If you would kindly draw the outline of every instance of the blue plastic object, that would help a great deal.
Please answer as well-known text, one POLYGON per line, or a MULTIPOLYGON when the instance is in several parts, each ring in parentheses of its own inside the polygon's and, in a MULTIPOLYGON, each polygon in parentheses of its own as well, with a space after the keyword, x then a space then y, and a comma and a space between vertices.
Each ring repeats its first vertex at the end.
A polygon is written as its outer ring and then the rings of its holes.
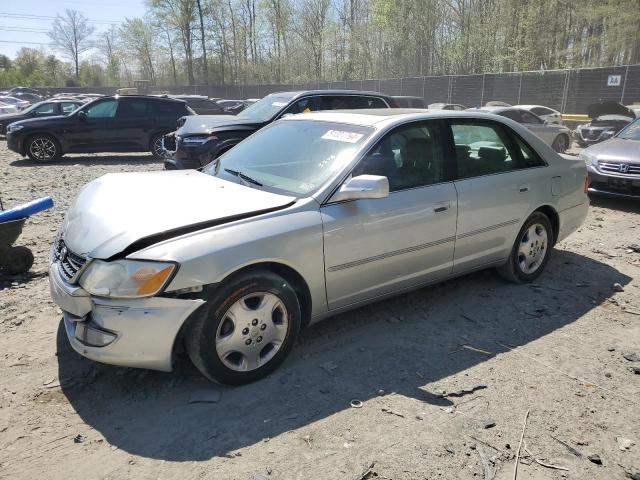
POLYGON ((53 199, 47 196, 18 206, 4 211, 0 211, 0 223, 6 222, 28 217, 53 207, 53 199))

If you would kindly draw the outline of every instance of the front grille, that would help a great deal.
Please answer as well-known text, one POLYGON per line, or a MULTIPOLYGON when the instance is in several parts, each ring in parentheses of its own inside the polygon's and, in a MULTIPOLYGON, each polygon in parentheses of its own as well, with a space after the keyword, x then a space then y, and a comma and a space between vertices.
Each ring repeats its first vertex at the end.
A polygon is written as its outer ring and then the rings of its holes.
POLYGON ((590 140, 594 140, 598 138, 600 136, 601 132, 600 130, 586 129, 581 129, 581 134, 584 139, 590 140))
POLYGON ((633 163, 610 162, 598 161, 598 169, 603 172, 610 173, 614 173, 622 175, 640 175, 640 163, 631 164, 633 163))
POLYGON ((70 283, 74 283, 79 275, 83 270, 87 263, 87 258, 77 254, 68 249, 64 241, 59 237, 54 245, 53 254, 53 259, 58 266, 60 274, 70 283))

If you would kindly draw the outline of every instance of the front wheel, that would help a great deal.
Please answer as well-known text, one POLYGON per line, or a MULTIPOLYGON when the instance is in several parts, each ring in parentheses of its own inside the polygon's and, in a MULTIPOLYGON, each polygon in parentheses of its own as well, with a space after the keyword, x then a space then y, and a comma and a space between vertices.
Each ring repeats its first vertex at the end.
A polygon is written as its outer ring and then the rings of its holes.
POLYGON ((546 215, 541 212, 534 212, 525 223, 519 232, 508 260, 503 266, 497 269, 499 274, 504 278, 515 283, 526 283, 534 281, 543 271, 549 259, 554 237, 551 223, 546 215))
POLYGON ((293 345, 300 328, 301 320, 300 306, 294 289, 284 278, 269 271, 253 270, 239 275, 219 287, 196 313, 187 328, 186 337, 186 349, 194 365, 208 378, 219 383, 234 385, 245 384, 262 378, 277 368, 287 356, 293 345))
POLYGON ((564 153, 569 147, 569 140, 567 136, 565 135, 559 135, 554 141, 552 145, 552 147, 556 152, 560 153, 564 153))
POLYGON ((155 135, 151 140, 149 148, 150 148, 150 152, 155 159, 163 159, 163 148, 162 143, 163 135, 155 135))
POLYGON ((30 137, 27 141, 25 150, 29 158, 34 161, 44 163, 53 161, 57 159, 61 156, 61 150, 56 140, 52 136, 41 134, 30 137))

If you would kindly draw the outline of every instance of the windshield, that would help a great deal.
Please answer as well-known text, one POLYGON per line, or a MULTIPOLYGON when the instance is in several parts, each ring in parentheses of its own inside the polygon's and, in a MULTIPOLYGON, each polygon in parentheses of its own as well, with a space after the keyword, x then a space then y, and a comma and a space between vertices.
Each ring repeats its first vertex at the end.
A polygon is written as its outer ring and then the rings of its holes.
POLYGON ((261 121, 266 121, 272 118, 285 107, 288 105, 292 98, 291 96, 272 96, 270 95, 256 102, 242 111, 236 116, 239 118, 261 121))
POLYGON ((204 173, 259 188, 264 188, 298 196, 308 196, 315 192, 330 178, 352 160, 355 153, 374 130, 368 127, 329 122, 311 121, 279 121, 259 131, 233 148, 206 167, 204 173))
POLYGON ((640 119, 639 119, 629 125, 618 134, 618 138, 632 140, 640 141, 640 119))

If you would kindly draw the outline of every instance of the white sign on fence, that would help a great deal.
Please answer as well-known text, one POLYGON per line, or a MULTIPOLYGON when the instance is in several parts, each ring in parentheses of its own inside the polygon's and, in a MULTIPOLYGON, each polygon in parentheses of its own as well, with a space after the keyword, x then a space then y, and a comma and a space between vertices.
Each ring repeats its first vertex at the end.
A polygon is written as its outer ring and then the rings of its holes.
POLYGON ((621 85, 621 75, 609 75, 608 78, 607 82, 607 86, 610 86, 617 87, 621 85))

